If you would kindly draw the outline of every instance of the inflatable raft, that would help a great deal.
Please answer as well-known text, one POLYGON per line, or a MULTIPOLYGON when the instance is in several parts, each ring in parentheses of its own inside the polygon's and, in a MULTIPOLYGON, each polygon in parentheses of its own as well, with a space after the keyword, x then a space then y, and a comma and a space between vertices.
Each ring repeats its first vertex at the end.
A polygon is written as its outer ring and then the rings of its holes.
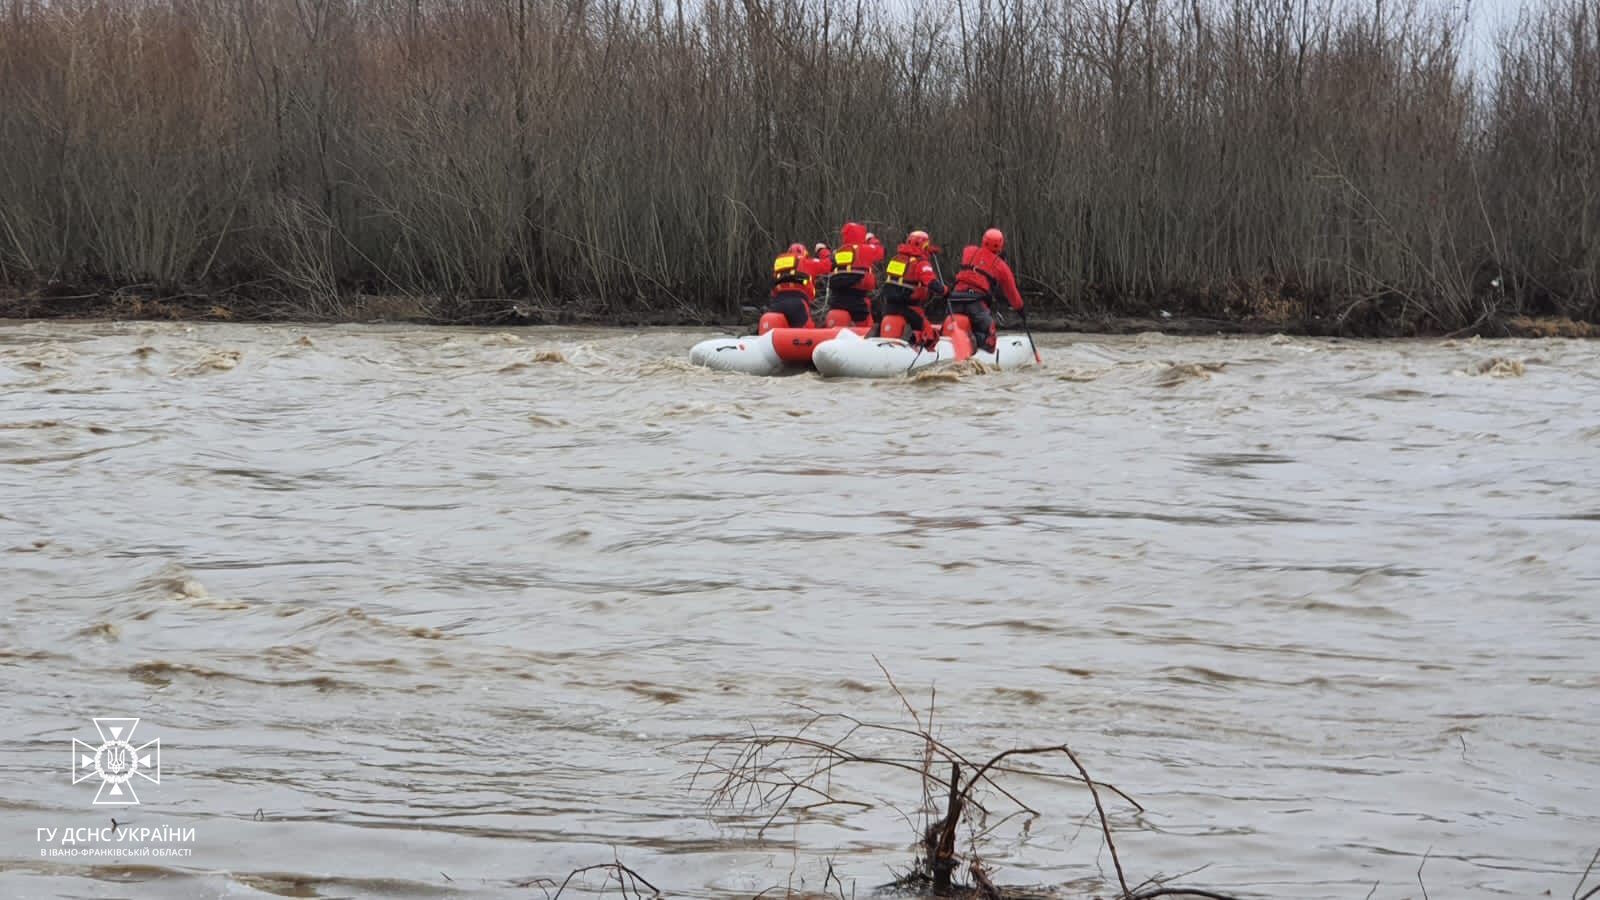
POLYGON ((857 378, 887 378, 904 376, 934 365, 968 359, 1003 370, 1036 365, 1036 352, 1032 341, 1027 336, 1009 335, 997 336, 995 353, 979 350, 965 354, 958 353, 958 341, 949 336, 942 336, 933 350, 923 349, 899 339, 878 337, 868 338, 848 332, 815 348, 811 362, 823 377, 857 378))
POLYGON ((884 316, 880 329, 881 336, 868 338, 874 324, 871 319, 861 326, 840 325, 849 322, 848 314, 830 310, 830 324, 820 327, 778 327, 782 314, 770 313, 762 318, 757 336, 721 337, 700 342, 690 349, 690 363, 717 370, 769 376, 813 367, 825 377, 885 378, 907 375, 930 366, 969 359, 1002 370, 1034 365, 1040 360, 1031 336, 999 335, 994 352, 974 349, 967 316, 955 314, 933 328, 941 334, 934 348, 926 349, 903 340, 908 331, 905 319, 897 315, 884 316))
POLYGON ((772 328, 759 335, 740 337, 719 337, 700 342, 691 348, 689 358, 691 363, 716 370, 768 376, 809 368, 813 362, 814 351, 843 333, 858 338, 870 329, 870 324, 854 328, 831 327, 817 328, 772 328))

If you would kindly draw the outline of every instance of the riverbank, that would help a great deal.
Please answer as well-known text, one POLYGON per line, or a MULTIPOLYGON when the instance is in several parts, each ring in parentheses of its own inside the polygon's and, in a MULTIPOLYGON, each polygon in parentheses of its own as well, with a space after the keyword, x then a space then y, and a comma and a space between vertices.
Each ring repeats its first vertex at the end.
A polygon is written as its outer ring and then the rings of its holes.
MULTIPOLYGON (((459 299, 360 294, 320 301, 265 298, 228 292, 172 294, 126 288, 106 291, 53 290, 23 291, 0 289, 0 320, 107 320, 260 322, 383 323, 447 326, 499 326, 671 327, 753 329, 760 312, 750 306, 738 317, 702 310, 599 305, 585 309, 518 299, 459 299)), ((1363 338, 1431 337, 1542 338, 1600 338, 1600 325, 1561 317, 1490 316, 1470 327, 1451 331, 1411 321, 1400 327, 1374 317, 1299 317, 1283 315, 1224 318, 1158 312, 1151 315, 1033 313, 1027 324, 1033 331, 1108 334, 1164 333, 1176 335, 1261 334, 1363 338)), ((1020 330, 1022 322, 1007 312, 1003 327, 1020 330)))
POLYGON ((1457 15, 1391 16, 1361 4, 1195 8, 1191 3, 1037 3, 1016 17, 989 10, 929 18, 875 5, 836 42, 827 2, 661 8, 629 1, 613 9, 517 2, 511 28, 503 4, 355 4, 327 21, 298 4, 173 5, 143 0, 19 5, 0 35, 0 286, 50 291, 4 315, 402 322, 471 325, 586 324, 751 327, 776 254, 791 244, 839 246, 846 222, 862 224, 892 249, 915 228, 932 234, 944 278, 954 274, 963 248, 998 227, 1036 327, 1397 337, 1517 333, 1502 317, 1527 314, 1600 324, 1600 254, 1594 253, 1600 158, 1592 110, 1600 107, 1597 0, 1536 0, 1496 44, 1496 70, 1469 79, 1457 15), (838 111, 864 102, 881 112, 870 139, 838 111), (786 42, 803 33, 826 52, 795 56, 786 42), (1162 35, 1111 48, 1104 34, 1162 35), (775 103, 804 128, 773 125, 775 103))

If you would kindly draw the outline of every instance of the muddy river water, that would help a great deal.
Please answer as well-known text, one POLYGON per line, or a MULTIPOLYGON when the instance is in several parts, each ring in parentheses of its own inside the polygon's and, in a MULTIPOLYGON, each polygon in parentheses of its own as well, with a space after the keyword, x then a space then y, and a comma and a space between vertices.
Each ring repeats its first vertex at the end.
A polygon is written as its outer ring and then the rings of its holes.
MULTIPOLYGON (((1298 339, 1041 336, 1044 369, 884 382, 826 382, 813 375, 767 379, 692 369, 681 360, 705 333, 24 322, 0 330, 0 897, 544 897, 541 879, 617 858, 673 897, 746 897, 821 890, 829 866, 861 898, 908 863, 917 788, 869 768, 839 770, 833 790, 870 807, 836 806, 756 835, 743 820, 715 815, 694 772, 707 736, 798 728, 808 708, 910 725, 878 662, 920 709, 933 697, 938 735, 971 755, 1066 741, 1090 770, 1146 807, 1104 799, 1131 882, 1162 874, 1241 896, 1395 898, 1437 896, 1568 896, 1600 840, 1600 345, 1575 341, 1371 343, 1298 339), (159 780, 131 778, 139 805, 103 806, 96 718, 136 718, 134 748, 159 738, 159 780), (186 855, 61 854, 52 850, 155 846, 186 855)), ((1083 788, 1014 774, 1005 783, 1040 814, 998 827, 982 851, 998 882, 1111 894, 1112 868, 1083 788)), ((902 757, 919 749, 878 734, 862 746, 902 757)))

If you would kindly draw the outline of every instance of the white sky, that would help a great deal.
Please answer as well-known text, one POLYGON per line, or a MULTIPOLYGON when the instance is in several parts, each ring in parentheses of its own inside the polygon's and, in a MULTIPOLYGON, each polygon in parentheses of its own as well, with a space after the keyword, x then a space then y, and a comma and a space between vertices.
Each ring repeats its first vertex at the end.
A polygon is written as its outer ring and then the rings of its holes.
POLYGON ((1494 40, 1499 31, 1514 22, 1521 11, 1539 6, 1541 0, 1445 0, 1452 6, 1458 9, 1465 3, 1471 4, 1467 7, 1469 15, 1468 25, 1470 38, 1466 49, 1464 63, 1474 72, 1486 76, 1493 72, 1494 40))

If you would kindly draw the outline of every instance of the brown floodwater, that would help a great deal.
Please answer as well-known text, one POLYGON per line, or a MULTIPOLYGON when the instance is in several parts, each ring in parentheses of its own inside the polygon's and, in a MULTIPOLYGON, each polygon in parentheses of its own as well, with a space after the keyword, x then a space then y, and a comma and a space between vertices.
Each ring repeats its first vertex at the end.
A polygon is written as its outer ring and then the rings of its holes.
MULTIPOLYGON (((757 835, 745 820, 710 815, 704 782, 690 782, 709 734, 797 728, 810 708, 908 724, 874 657, 920 708, 934 689, 938 733, 971 756, 1029 744, 1070 743, 1091 772, 1139 800, 1146 813, 1105 797, 1130 881, 1207 867, 1184 881, 1247 896, 1390 898, 1432 896, 1568 896, 1600 838, 1600 404, 1600 345, 1582 342, 1341 342, 1295 339, 1041 336, 1044 369, 874 382, 709 373, 682 362, 702 333, 32 322, 0 327, 0 897, 544 897, 537 880, 617 858, 673 896, 748 897, 772 886, 821 891, 828 866, 862 897, 908 862, 917 787, 868 769, 838 771, 834 790, 871 808, 837 806, 757 835), (94 806, 99 777, 73 784, 74 739, 96 745, 95 717, 140 717, 135 743, 160 738, 161 783, 135 779, 140 806, 94 806), (45 856, 39 830, 107 826, 193 828, 189 857, 45 856)), ((1041 814, 1000 827, 983 851, 999 882, 1107 891, 1112 869, 1082 788, 1016 774, 1005 782, 1041 814)), ((917 746, 864 736, 863 750, 915 757, 917 746)))

